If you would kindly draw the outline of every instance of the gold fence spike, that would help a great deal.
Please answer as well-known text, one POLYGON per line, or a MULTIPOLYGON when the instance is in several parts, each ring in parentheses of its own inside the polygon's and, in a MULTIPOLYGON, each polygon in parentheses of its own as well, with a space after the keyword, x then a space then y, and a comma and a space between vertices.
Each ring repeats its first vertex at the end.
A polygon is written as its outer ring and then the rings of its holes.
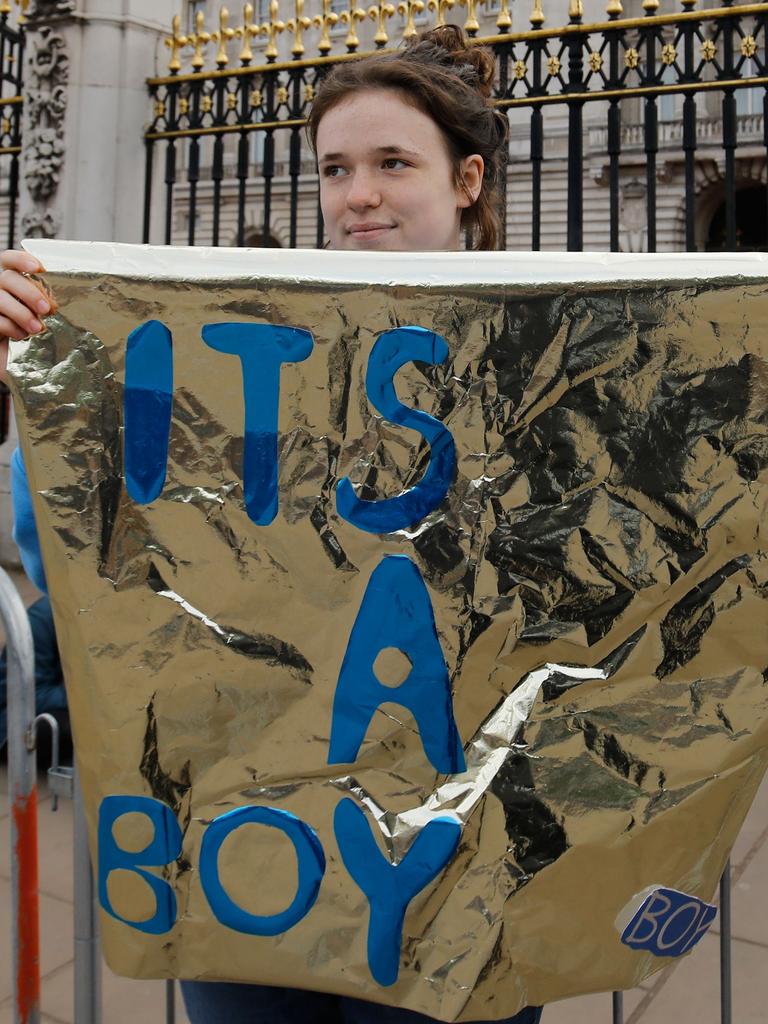
POLYGON ((609 0, 606 9, 606 13, 611 17, 623 15, 623 8, 621 0, 609 0))
POLYGON ((9 14, 11 11, 11 7, 7 0, 2 0, 2 3, 0 3, 0 15, 9 14))
POLYGON ((427 0, 427 8, 438 13, 433 28, 442 27, 446 25, 446 11, 452 9, 457 0, 427 0))
POLYGON ((295 0, 295 16, 288 20, 286 24, 287 29, 293 33, 294 37, 291 53, 296 58, 301 57, 305 51, 302 36, 303 32, 311 27, 312 21, 309 17, 304 16, 303 12, 305 0, 295 0))
POLYGON ((285 30, 285 24, 279 18, 279 4, 278 0, 270 0, 269 9, 270 20, 260 26, 260 33, 266 35, 268 40, 265 52, 266 57, 270 62, 278 57, 277 36, 285 30))
POLYGON ((348 10, 341 13, 340 17, 340 21, 349 26, 349 30, 345 42, 348 52, 355 52, 359 44, 359 38, 356 31, 356 22, 367 19, 367 12, 357 5, 357 0, 349 0, 349 6, 348 10))
POLYGON ((196 72, 204 66, 204 50, 211 37, 204 27, 205 19, 205 15, 203 11, 198 11, 195 18, 195 32, 188 39, 188 43, 194 47, 194 54, 191 63, 196 72))
POLYGON ((496 26, 500 31, 505 32, 509 30, 512 26, 512 19, 509 7, 509 0, 501 0, 501 5, 499 14, 496 21, 496 26))
POLYGON ((406 24, 403 33, 403 39, 408 40, 419 34, 415 24, 415 16, 423 12, 425 5, 423 0, 402 0, 397 5, 397 11, 406 18, 406 24))
POLYGON ((642 6, 643 10, 649 13, 653 13, 658 9, 659 5, 659 0, 643 0, 642 6))
POLYGON ((330 29, 334 27, 338 22, 339 18, 337 13, 331 10, 331 6, 332 0, 323 0, 322 9, 322 13, 314 16, 312 20, 315 27, 321 28, 321 37, 318 45, 318 49, 321 55, 325 55, 331 50, 332 46, 330 38, 330 29))
POLYGON ((467 7, 467 17, 463 27, 466 32, 471 35, 475 35, 479 30, 480 26, 477 17, 477 6, 478 0, 459 0, 460 5, 467 7))
POLYGON ((681 0, 684 10, 691 10, 695 7, 698 0, 681 0))
MULTIPOLYGON (((383 0, 379 0, 378 4, 369 8, 368 13, 368 17, 376 22, 376 33, 374 37, 374 41, 377 48, 381 48, 385 47, 389 40, 388 34, 386 28, 386 21, 396 14, 394 5, 383 0)), ((444 4, 450 2, 451 7, 456 0, 440 0, 444 4)), ((428 0, 430 5, 434 5, 438 0, 428 0)))
POLYGON ((218 42, 219 46, 216 58, 216 63, 218 68, 224 68, 228 63, 227 44, 235 35, 235 31, 228 27, 229 15, 229 10, 225 7, 221 7, 219 17, 219 29, 213 33, 211 37, 213 41, 218 42))
POLYGON ((179 58, 180 51, 186 46, 188 41, 186 36, 182 35, 180 31, 181 21, 180 15, 176 14, 173 18, 172 23, 172 36, 165 38, 164 42, 166 47, 170 49, 171 55, 168 66, 168 70, 174 73, 178 72, 181 68, 181 64, 179 58))
POLYGON ((240 64, 247 65, 253 60, 253 52, 251 46, 251 38, 258 33, 258 28, 253 25, 253 5, 250 3, 245 3, 243 11, 243 24, 235 30, 235 35, 242 40, 242 46, 239 55, 240 64))
POLYGON ((534 8, 530 16, 530 23, 535 29, 541 27, 544 23, 546 19, 542 7, 542 0, 534 0, 534 8))
POLYGON ((583 0, 569 0, 569 7, 568 14, 571 21, 581 20, 583 16, 583 0))

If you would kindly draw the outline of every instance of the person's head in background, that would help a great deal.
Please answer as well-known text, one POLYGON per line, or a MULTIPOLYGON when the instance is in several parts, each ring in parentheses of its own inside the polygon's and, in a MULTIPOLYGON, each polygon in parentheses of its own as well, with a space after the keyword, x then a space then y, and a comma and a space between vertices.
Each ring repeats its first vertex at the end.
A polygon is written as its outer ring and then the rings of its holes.
POLYGON ((463 232, 468 231, 473 249, 498 249, 501 239, 500 181, 506 167, 507 119, 490 105, 495 60, 489 50, 467 46, 462 30, 448 26, 422 34, 403 50, 337 65, 322 84, 309 115, 308 134, 318 160, 321 206, 331 249, 394 251, 458 250, 463 232))

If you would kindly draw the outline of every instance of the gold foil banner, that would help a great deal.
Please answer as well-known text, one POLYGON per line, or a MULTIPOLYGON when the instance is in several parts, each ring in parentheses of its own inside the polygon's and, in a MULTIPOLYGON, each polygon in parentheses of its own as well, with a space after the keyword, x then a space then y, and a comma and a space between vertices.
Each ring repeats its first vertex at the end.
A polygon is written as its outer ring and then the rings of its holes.
POLYGON ((599 257, 549 254, 362 254, 168 249, 31 242, 60 305, 41 334, 11 346, 16 407, 65 668, 101 903, 104 947, 110 966, 128 976, 248 980, 353 995, 451 1020, 499 1019, 521 1008, 589 991, 630 988, 693 946, 715 912, 707 907, 768 758, 767 664, 768 261, 761 257, 599 257))

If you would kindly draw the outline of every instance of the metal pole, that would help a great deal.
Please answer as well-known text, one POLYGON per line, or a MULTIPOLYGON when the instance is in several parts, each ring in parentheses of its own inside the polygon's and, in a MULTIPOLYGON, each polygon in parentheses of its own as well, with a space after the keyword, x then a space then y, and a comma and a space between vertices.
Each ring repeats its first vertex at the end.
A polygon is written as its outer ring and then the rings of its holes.
POLYGON ((612 1024, 623 1024, 624 1019, 623 1010, 623 992, 612 992, 612 1024))
POLYGON ((101 1024, 102 1016, 101 981, 101 968, 97 916, 83 802, 77 770, 75 766, 74 791, 74 1018, 77 1024, 101 1024))
POLYGON ((731 884, 730 861, 728 861, 720 881, 720 969, 721 991, 721 1024, 732 1024, 732 974, 731 951, 731 884))
POLYGON ((166 1024, 175 1024, 175 982, 172 978, 165 982, 166 1010, 166 1024))
POLYGON ((0 616, 5 630, 7 649, 8 787, 11 810, 11 849, 13 1016, 14 1024, 40 1024, 40 993, 36 759, 34 745, 35 694, 34 681, 34 651, 31 630, 24 605, 7 573, 0 568, 0 616))

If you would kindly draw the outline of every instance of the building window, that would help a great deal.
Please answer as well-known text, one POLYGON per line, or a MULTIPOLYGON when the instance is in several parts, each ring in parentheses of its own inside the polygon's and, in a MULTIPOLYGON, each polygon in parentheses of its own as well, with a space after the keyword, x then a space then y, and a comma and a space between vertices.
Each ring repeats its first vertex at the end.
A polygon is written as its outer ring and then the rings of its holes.
POLYGON ((195 31, 198 12, 207 13, 207 0, 188 0, 187 5, 187 32, 192 33, 195 31))
MULTIPOLYGON (((764 89, 756 87, 750 88, 743 88, 735 90, 737 115, 744 116, 762 113, 764 89)), ((740 72, 743 78, 749 78, 759 74, 753 58, 746 58, 740 72)))
MULTIPOLYGON (((677 120, 679 116, 679 95, 671 92, 664 92, 659 95, 658 106, 658 116, 660 122, 671 122, 677 120)), ((676 83, 678 78, 677 72, 673 66, 665 65, 661 77, 661 83, 667 85, 676 83)))

